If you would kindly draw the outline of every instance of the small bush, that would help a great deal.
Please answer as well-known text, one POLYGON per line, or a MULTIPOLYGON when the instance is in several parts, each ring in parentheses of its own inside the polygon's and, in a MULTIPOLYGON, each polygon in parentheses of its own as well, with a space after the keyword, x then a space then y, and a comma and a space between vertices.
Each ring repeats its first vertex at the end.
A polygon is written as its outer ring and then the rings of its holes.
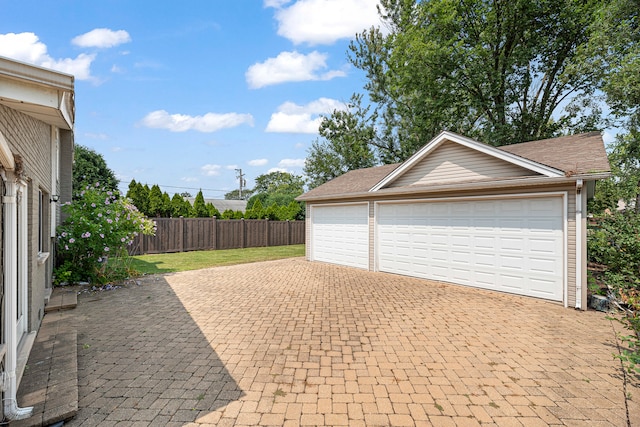
POLYGON ((127 261, 129 257, 127 249, 137 234, 155 234, 155 223, 142 215, 130 201, 100 187, 97 183, 94 187, 87 187, 78 194, 74 202, 65 204, 63 208, 69 216, 65 222, 58 228, 58 266, 54 272, 56 283, 86 281, 94 283, 105 283, 126 278, 131 273, 127 261))
POLYGON ((603 215, 597 218, 597 226, 589 231, 588 247, 589 261, 604 266, 602 277, 606 284, 610 287, 621 304, 625 306, 626 311, 618 320, 630 331, 630 335, 620 337, 628 346, 618 357, 627 363, 630 370, 640 371, 640 215, 632 210, 603 215))

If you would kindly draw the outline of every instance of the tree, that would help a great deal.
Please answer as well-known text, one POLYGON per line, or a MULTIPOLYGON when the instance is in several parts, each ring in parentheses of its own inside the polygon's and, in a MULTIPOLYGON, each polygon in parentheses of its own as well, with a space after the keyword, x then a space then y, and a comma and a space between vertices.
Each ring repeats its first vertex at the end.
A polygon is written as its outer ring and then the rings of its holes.
POLYGON ((263 193, 274 193, 278 192, 285 193, 295 193, 302 194, 304 191, 304 181, 302 177, 286 172, 275 171, 267 174, 260 175, 255 178, 255 186, 253 190, 254 194, 263 193))
POLYGON ((210 203, 206 203, 207 213, 208 217, 215 217, 219 218, 222 216, 221 215, 219 211, 213 204, 214 203, 208 202, 210 203))
POLYGON ((636 0, 611 0, 601 10, 597 20, 592 23, 591 28, 593 35, 587 45, 582 49, 583 62, 593 67, 606 70, 603 89, 612 117, 623 131, 617 135, 615 142, 609 148, 609 158, 612 169, 612 178, 598 183, 595 199, 591 206, 597 213, 607 208, 615 209, 620 199, 640 211, 640 78, 640 8, 640 2, 636 0))
MULTIPOLYGON (((607 4, 606 0, 515 0, 511 1, 455 0, 381 0, 380 14, 389 33, 373 28, 360 33, 350 45, 349 61, 366 74, 365 92, 372 106, 363 122, 375 130, 375 136, 367 142, 381 162, 390 163, 404 160, 444 129, 454 131, 496 146, 603 128, 606 123, 600 107, 602 88, 609 72, 606 67, 593 66, 587 47, 596 33, 592 23, 598 20, 607 4)), ((340 129, 340 117, 331 117, 335 127, 340 129)), ((619 2, 637 2, 637 0, 615 0, 619 2)))
POLYGON ((203 197, 202 190, 200 189, 195 198, 192 208, 192 216, 197 218, 208 217, 210 216, 203 197))
POLYGON ((236 189, 225 194, 224 197, 227 200, 247 200, 252 196, 253 192, 253 190, 249 189, 243 189, 242 193, 242 197, 240 197, 239 191, 240 190, 236 189))
MULTIPOLYGON (((75 194, 88 186, 94 186, 98 182, 100 187, 104 188, 109 191, 117 191, 118 185, 118 181, 113 171, 109 169, 102 155, 91 149, 76 143, 74 151, 74 162, 72 174, 72 184, 75 194)), ((74 200, 80 196, 74 195, 74 200)))
POLYGON ((260 199, 255 199, 252 204, 250 208, 248 205, 245 214, 245 218, 250 219, 264 219, 264 210, 262 202, 260 199))
POLYGON ((189 202, 183 198, 179 193, 175 193, 171 200, 171 217, 175 218, 184 217, 189 217, 191 206, 189 202))
POLYGON ((336 110, 328 117, 323 117, 319 129, 319 133, 323 140, 316 140, 309 149, 304 169, 309 187, 314 188, 350 170, 370 167, 375 165, 376 161, 373 150, 370 145, 375 138, 375 131, 371 123, 367 123, 368 108, 363 108, 361 104, 361 97, 356 94, 348 105, 349 110, 336 110))
MULTIPOLYGON (((254 195, 247 201, 247 209, 251 209, 259 199, 261 205, 269 207, 272 205, 281 206, 285 206, 292 202, 298 196, 304 192, 304 179, 300 176, 284 172, 273 172, 256 177, 255 182, 254 195)), ((262 214, 266 213, 263 210, 262 214)))
POLYGON ((166 216, 165 201, 163 194, 160 188, 156 183, 151 188, 149 193, 148 202, 149 216, 154 217, 162 217, 166 216))
POLYGON ((128 187, 126 197, 128 197, 141 213, 147 216, 151 216, 149 212, 149 194, 150 190, 147 185, 143 185, 135 181, 133 178, 128 187))

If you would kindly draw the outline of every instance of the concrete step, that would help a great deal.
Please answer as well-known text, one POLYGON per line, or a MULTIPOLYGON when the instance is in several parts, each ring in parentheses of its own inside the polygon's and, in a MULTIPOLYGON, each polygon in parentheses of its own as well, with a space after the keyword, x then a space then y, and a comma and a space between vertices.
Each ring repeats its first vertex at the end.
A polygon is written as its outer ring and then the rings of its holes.
POLYGON ((24 374, 21 381, 17 397, 19 407, 33 407, 33 413, 30 418, 11 422, 10 427, 23 427, 48 426, 74 417, 78 413, 77 340, 77 331, 70 327, 69 317, 71 313, 61 310, 46 314, 31 351, 24 374))
POLYGON ((63 310, 74 309, 77 305, 77 291, 58 287, 54 288, 47 304, 45 307, 45 313, 63 310))

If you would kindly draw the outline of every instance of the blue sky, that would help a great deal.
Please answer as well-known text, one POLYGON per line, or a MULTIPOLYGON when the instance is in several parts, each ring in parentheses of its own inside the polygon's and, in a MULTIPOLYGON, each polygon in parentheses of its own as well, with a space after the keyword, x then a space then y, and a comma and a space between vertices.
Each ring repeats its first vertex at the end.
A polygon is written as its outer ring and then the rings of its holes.
POLYGON ((75 75, 76 143, 89 147, 103 155, 125 189, 131 179, 151 185, 158 184, 171 196, 177 192, 188 191, 194 194, 202 187, 205 197, 218 198, 238 186, 235 169, 241 168, 250 188, 256 176, 278 169, 300 175, 308 148, 317 137, 318 115, 343 107, 353 92, 360 91, 365 81, 362 73, 350 66, 347 60, 348 44, 355 34, 372 25, 380 26, 375 0, 222 0, 169 2, 117 0, 101 1, 69 0, 50 1, 34 0, 0 0, 0 55, 75 75))

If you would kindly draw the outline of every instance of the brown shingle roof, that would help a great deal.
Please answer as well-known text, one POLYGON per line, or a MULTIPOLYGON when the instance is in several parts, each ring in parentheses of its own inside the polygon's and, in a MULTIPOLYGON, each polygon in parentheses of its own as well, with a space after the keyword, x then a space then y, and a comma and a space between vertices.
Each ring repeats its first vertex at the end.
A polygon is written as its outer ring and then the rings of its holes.
MULTIPOLYGON (((602 138, 599 131, 581 134, 498 147, 502 150, 523 158, 560 170, 568 176, 595 173, 610 172, 610 167, 602 138)), ((392 164, 369 168, 350 171, 296 198, 301 201, 310 200, 330 196, 341 196, 360 193, 365 193, 402 164, 392 164)))
POLYGON ((599 132, 586 133, 555 138, 510 145, 499 147, 499 149, 562 171, 568 175, 585 174, 597 172, 610 172, 610 167, 602 138, 599 132))
POLYGON ((354 193, 367 192, 375 185, 401 164, 397 163, 350 171, 323 184, 296 198, 301 200, 335 194, 354 193))

